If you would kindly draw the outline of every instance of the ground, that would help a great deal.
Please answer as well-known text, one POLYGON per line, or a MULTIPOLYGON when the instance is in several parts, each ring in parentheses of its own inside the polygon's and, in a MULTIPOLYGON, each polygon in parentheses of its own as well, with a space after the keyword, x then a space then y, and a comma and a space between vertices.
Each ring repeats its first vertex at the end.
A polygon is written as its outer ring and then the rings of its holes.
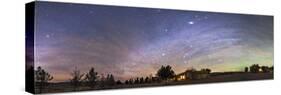
MULTIPOLYGON (((96 87, 92 88, 88 86, 79 86, 75 91, 74 88, 68 83, 55 83, 49 84, 46 88, 42 90, 42 93, 56 93, 61 92, 80 91, 96 90, 111 89, 130 88, 149 87, 162 86, 175 85, 194 84, 206 83, 223 82, 243 81, 252 80, 260 80, 269 79, 273 79, 273 73, 243 73, 239 72, 241 73, 227 73, 225 74, 221 73, 220 75, 214 74, 216 73, 211 74, 211 75, 209 78, 197 80, 188 80, 178 81, 160 82, 150 83, 140 84, 136 84, 126 85, 126 84, 110 86, 100 87, 96 87)), ((39 92, 39 89, 36 89, 36 92, 39 92)), ((37 86, 36 88, 38 88, 37 86)))

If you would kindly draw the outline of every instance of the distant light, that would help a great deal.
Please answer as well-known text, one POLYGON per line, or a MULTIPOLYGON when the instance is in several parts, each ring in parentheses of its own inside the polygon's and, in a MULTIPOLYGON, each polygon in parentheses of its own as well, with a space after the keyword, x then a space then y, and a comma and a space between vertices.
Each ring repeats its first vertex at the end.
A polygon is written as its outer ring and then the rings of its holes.
POLYGON ((195 23, 193 21, 189 21, 188 24, 193 25, 195 23))
POLYGON ((50 38, 50 35, 48 34, 44 36, 47 38, 50 38))
POLYGON ((165 53, 162 53, 162 56, 165 56, 165 53))

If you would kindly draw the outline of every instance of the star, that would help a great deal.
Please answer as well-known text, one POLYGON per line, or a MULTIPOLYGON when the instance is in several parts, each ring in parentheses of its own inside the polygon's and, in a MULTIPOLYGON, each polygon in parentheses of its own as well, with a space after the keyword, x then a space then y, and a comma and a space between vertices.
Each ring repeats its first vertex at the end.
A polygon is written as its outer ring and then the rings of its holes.
POLYGON ((162 52, 162 56, 165 56, 167 54, 163 53, 162 52))
POLYGON ((186 58, 186 55, 184 55, 183 58, 186 58))
POLYGON ((50 38, 50 35, 48 34, 45 35, 46 38, 50 38))
POLYGON ((193 21, 189 21, 188 24, 193 25, 195 23, 193 21))

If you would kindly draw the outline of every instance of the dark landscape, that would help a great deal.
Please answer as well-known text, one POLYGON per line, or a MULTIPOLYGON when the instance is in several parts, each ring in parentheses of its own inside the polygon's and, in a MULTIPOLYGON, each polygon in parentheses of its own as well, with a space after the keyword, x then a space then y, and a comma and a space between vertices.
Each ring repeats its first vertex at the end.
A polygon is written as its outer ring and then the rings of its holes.
MULTIPOLYGON (((212 83, 217 82, 230 82, 239 81, 260 80, 273 79, 273 67, 263 66, 259 66, 257 63, 249 67, 245 67, 245 70, 240 72, 213 72, 209 69, 202 69, 198 71, 194 69, 188 70, 180 74, 174 74, 172 69, 165 69, 165 65, 159 69, 157 74, 153 78, 152 76, 133 78, 123 81, 118 80, 114 80, 114 75, 109 75, 106 77, 99 76, 98 73, 94 71, 94 69, 90 70, 89 72, 85 74, 79 73, 78 74, 79 70, 73 71, 77 73, 73 77, 69 82, 61 82, 53 83, 47 81, 51 81, 53 77, 45 71, 40 67, 37 67, 41 69, 34 72, 37 73, 35 77, 36 82, 35 85, 35 93, 51 93, 66 92, 77 91, 100 90, 111 89, 134 88, 146 87, 165 86, 190 84, 212 83)), ((166 67, 169 68, 169 65, 166 67)))

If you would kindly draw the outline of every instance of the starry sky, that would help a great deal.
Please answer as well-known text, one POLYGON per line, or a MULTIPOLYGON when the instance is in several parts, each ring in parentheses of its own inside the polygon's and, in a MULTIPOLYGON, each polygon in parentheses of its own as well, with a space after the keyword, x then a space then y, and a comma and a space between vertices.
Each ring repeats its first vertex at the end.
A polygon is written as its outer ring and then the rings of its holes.
POLYGON ((235 71, 239 71, 243 70, 245 66, 249 66, 252 64, 257 64, 269 66, 273 66, 273 16, 249 15, 218 13, 193 11, 170 10, 162 9, 117 7, 63 3, 37 2, 36 10, 35 41, 35 66, 41 66, 54 76, 54 81, 64 81, 70 79, 70 72, 76 67, 83 72, 88 71, 92 66, 100 74, 113 74, 116 79, 124 80, 136 77, 154 75, 162 65, 171 65, 176 73, 180 73, 189 68, 209 68, 214 72, 235 71))

